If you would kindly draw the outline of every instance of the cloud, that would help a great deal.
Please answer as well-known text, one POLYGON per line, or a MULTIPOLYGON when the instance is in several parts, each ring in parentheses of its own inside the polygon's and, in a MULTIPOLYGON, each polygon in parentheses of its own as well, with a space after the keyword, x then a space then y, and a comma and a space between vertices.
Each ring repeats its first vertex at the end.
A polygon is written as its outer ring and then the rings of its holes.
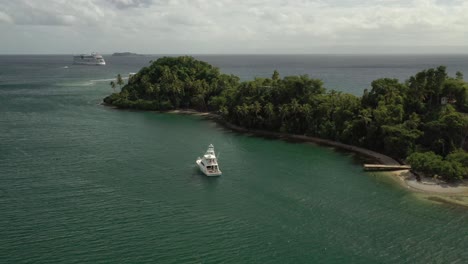
POLYGON ((14 0, 16 1, 11 1, 0 3, 0 10, 3 9, 5 13, 9 16, 12 23, 19 25, 34 25, 57 26, 69 26, 79 24, 91 24, 97 22, 104 17, 100 6, 96 2, 85 0, 67 1, 59 0, 45 1, 23 0, 14 0))
MULTIPOLYGON (((102 42, 101 50, 128 49, 149 53, 184 53, 303 52, 307 53, 324 52, 331 46, 343 46, 347 49, 367 51, 369 46, 419 47, 424 46, 461 46, 468 42, 468 27, 466 27, 465 16, 468 12, 468 2, 461 0, 300 0, 100 0, 76 0, 72 1, 60 0, 17 0, 13 1, 0 1, 0 24, 15 24, 22 29, 17 32, 26 32, 40 41, 47 42, 46 35, 59 36, 54 31, 57 26, 69 29, 60 32, 64 38, 54 42, 58 45, 70 46, 85 39, 102 42), (36 26, 44 27, 39 33, 36 26)), ((10 38, 21 40, 22 36, 13 30, 9 33, 10 38)))
POLYGON ((107 0, 109 3, 120 9, 136 8, 141 7, 147 7, 153 4, 153 0, 107 0))
POLYGON ((0 24, 2 23, 6 23, 10 24, 14 22, 13 21, 11 17, 7 14, 0 11, 0 24))

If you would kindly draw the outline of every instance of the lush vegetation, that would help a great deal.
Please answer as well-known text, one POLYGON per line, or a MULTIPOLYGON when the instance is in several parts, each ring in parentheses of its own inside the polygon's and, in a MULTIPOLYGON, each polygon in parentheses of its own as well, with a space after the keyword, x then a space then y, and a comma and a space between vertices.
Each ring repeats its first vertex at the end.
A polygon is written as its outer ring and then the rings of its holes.
POLYGON ((114 93, 103 101, 121 108, 128 108, 148 110, 167 110, 179 108, 191 108, 201 111, 216 111, 227 121, 249 129, 260 129, 320 137, 379 151, 401 160, 407 160, 417 170, 427 175, 439 175, 448 180, 468 178, 468 156, 464 150, 468 129, 468 120, 464 112, 468 110, 467 92, 468 86, 460 72, 454 77, 448 77, 445 66, 421 71, 403 83, 395 79, 384 78, 373 81, 370 90, 365 90, 362 97, 325 89, 321 80, 310 78, 306 75, 281 77, 275 70, 271 78, 257 78, 252 81, 240 82, 236 76, 221 74, 218 69, 206 63, 185 56, 176 58, 161 58, 131 77, 120 93, 114 93))
POLYGON ((121 89, 121 86, 125 84, 121 75, 119 74, 118 74, 115 81, 113 79, 109 84, 114 91, 115 94, 116 90, 115 92, 116 84, 117 86, 118 84, 121 89))
POLYGON ((462 150, 458 150, 453 152, 444 158, 442 156, 438 155, 431 151, 429 152, 415 152, 411 154, 408 158, 408 162, 412 165, 413 170, 417 171, 426 175, 443 175, 446 179, 457 180, 463 179, 467 176, 468 172, 468 153, 462 150))
POLYGON ((136 74, 130 77, 127 84, 123 87, 120 93, 115 93, 104 99, 105 102, 122 108, 127 108, 149 110, 167 110, 181 108, 193 108, 201 111, 216 110, 209 105, 211 97, 218 96, 225 90, 237 87, 239 83, 238 77, 230 75, 221 74, 218 68, 212 66, 204 62, 198 61, 190 57, 185 56, 183 57, 173 58, 167 57, 159 59, 148 67, 144 67, 136 74))

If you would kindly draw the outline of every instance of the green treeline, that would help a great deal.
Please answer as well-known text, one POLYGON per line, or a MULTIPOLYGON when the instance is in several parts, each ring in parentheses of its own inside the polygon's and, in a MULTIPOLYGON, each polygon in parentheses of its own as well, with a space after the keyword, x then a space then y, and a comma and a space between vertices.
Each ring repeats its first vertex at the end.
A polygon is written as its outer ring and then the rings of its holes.
POLYGON ((306 75, 281 77, 275 70, 271 78, 257 78, 252 81, 240 82, 238 77, 220 73, 219 69, 206 63, 187 56, 174 58, 168 57, 159 59, 132 76, 119 93, 115 93, 103 99, 107 103, 122 108, 149 110, 168 110, 180 108, 189 108, 201 111, 216 111, 228 122, 250 129, 259 129, 312 136, 329 139, 378 151, 398 159, 407 161, 418 171, 428 176, 438 175, 448 180, 468 178, 468 155, 465 151, 465 139, 468 134, 468 103, 467 99, 468 85, 459 71, 454 78, 447 75, 445 66, 422 71, 411 77, 404 83, 388 78, 379 79, 372 82, 370 91, 366 89, 362 97, 325 89, 321 80, 310 78, 306 75))

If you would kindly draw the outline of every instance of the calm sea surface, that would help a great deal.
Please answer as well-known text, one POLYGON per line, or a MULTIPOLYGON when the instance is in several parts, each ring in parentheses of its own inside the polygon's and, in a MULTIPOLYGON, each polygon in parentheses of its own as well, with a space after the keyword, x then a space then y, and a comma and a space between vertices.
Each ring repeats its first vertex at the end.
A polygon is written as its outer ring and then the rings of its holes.
MULTIPOLYGON (((432 202, 404 189, 390 177, 363 172, 359 163, 353 155, 307 144, 297 144, 233 133, 199 117, 114 110, 100 105, 102 98, 110 93, 109 80, 118 73, 126 75, 137 70, 158 57, 105 57, 108 65, 101 67, 71 65, 72 56, 0 56, 0 263, 340 263, 468 263, 468 209, 432 202), (220 165, 225 175, 218 178, 207 178, 200 174, 195 166, 195 159, 204 152, 209 143, 213 143, 220 154, 220 165)), ((224 72, 239 75, 243 80, 270 75, 275 68, 283 75, 304 74, 323 79, 327 87, 359 95, 378 77, 394 77, 403 80, 420 70, 444 64, 453 75, 458 69, 468 75, 468 56, 217 56, 197 56, 219 67, 224 72)))

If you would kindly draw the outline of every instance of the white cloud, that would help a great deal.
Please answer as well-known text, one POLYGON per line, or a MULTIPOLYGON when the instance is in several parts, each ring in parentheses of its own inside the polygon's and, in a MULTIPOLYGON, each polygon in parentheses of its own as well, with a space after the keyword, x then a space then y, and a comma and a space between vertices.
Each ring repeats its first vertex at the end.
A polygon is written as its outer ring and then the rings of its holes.
POLYGON ((0 24, 3 23, 13 23, 13 21, 11 17, 9 15, 5 13, 0 11, 0 24))
POLYGON ((118 8, 123 9, 132 8, 145 7, 149 6, 153 4, 153 0, 107 0, 108 2, 118 8))
POLYGON ((14 0, 16 1, 11 1, 0 3, 0 10, 8 14, 14 24, 21 25, 29 25, 66 26, 70 26, 79 24, 86 25, 97 23, 104 18, 104 13, 101 9, 102 6, 97 2, 93 1, 85 0, 68 1, 62 0, 45 1, 25 0, 14 0))
MULTIPOLYGON (((101 38, 93 44, 102 46, 94 47, 104 52, 111 52, 115 50, 128 50, 147 53, 239 53, 260 52, 264 53, 285 52, 311 53, 333 51, 332 47, 348 47, 346 50, 367 52, 369 47, 380 46, 408 47, 408 52, 418 51, 421 46, 431 47, 437 53, 437 46, 462 46, 468 42, 468 29, 465 16, 468 12, 468 2, 460 0, 443 1, 439 0, 297 0, 220 0, 216 1, 202 0, 77 0, 73 1, 59 0, 16 0, 7 2, 0 2, 0 23, 16 24, 16 30, 0 27, 0 33, 7 30, 10 37, 19 41, 23 38, 19 32, 26 33, 45 43, 51 42, 46 36, 63 37, 54 40, 55 45, 76 47, 76 41, 86 43, 86 39, 101 38), (57 36, 57 26, 66 28, 57 36), (37 26, 44 27, 38 31, 37 26)), ((26 50, 18 50, 15 52, 54 52, 40 49, 35 45, 26 50)), ((0 46, 0 52, 14 52, 16 48, 12 45, 4 50, 0 46)), ((462 47, 459 52, 468 52, 468 47, 462 47)))

